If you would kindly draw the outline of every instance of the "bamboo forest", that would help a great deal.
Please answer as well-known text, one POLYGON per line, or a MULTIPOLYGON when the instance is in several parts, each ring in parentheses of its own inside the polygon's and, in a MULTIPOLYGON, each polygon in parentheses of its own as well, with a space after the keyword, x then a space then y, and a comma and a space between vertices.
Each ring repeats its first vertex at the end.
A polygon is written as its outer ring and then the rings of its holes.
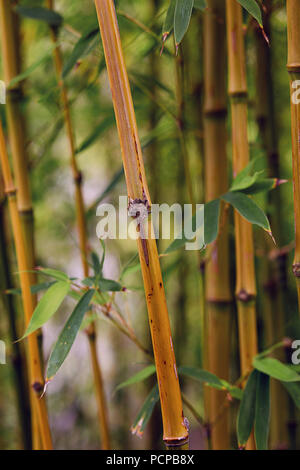
POLYGON ((0 450, 165 451, 171 461, 185 463, 190 451, 238 450, 300 450, 300 0, 0 0, 0 450))

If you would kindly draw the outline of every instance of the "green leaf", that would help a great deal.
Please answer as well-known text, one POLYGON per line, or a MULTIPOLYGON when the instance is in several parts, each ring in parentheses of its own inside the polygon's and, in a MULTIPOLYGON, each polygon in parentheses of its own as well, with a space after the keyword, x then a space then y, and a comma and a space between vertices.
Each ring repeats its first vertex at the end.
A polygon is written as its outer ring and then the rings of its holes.
POLYGON ((98 280, 98 283, 100 290, 104 292, 107 291, 121 291, 122 289, 122 288, 121 284, 116 281, 108 279, 103 279, 105 278, 98 280))
POLYGON ((155 365, 149 365, 125 381, 121 383, 116 387, 116 391, 145 380, 147 378, 154 374, 156 371, 155 365))
POLYGON ((286 389, 290 395, 294 402, 297 408, 300 409, 300 384, 295 382, 286 382, 282 381, 281 383, 286 389))
POLYGON ((221 196, 221 200, 222 199, 230 204, 247 220, 251 223, 259 226, 271 234, 271 230, 267 216, 251 198, 240 192, 230 192, 221 196))
POLYGON ((287 365, 284 364, 274 358, 269 357, 265 357, 261 358, 256 356, 253 360, 253 364, 254 368, 278 380, 286 382, 295 382, 300 381, 300 375, 287 365))
POLYGON ((167 11, 166 17, 164 22, 163 25, 162 33, 163 37, 166 37, 166 35, 169 35, 173 29, 174 25, 174 18, 175 12, 176 0, 171 0, 169 7, 167 11))
POLYGON ((181 42, 187 30, 189 25, 193 7, 194 0, 176 0, 175 12, 174 23, 174 30, 175 40, 176 46, 181 42))
POLYGON ((131 432, 141 437, 150 418, 152 414, 154 408, 159 399, 159 392, 157 384, 156 384, 151 391, 147 397, 133 424, 131 428, 131 432))
POLYGON ((50 287, 39 302, 34 311, 31 319, 25 333, 21 339, 25 338, 30 334, 35 331, 39 328, 51 318, 58 309, 62 302, 69 292, 70 288, 70 282, 58 281, 50 287))
POLYGON ((63 20, 62 16, 56 12, 47 8, 40 7, 36 7, 16 6, 16 10, 20 15, 24 17, 43 21, 50 25, 50 26, 54 26, 58 27, 62 24, 63 20))
POLYGON ((194 8, 199 9, 199 10, 204 11, 207 6, 206 0, 194 0, 194 8))
POLYGON ((41 57, 25 70, 25 71, 18 75, 13 78, 8 85, 8 89, 12 88, 13 87, 18 83, 22 81, 31 75, 34 70, 36 69, 50 58, 50 53, 58 46, 54 45, 50 45, 52 46, 49 46, 46 54, 41 57))
POLYGON ((90 302, 94 294, 94 290, 90 290, 83 294, 66 323, 59 336, 57 341, 54 346, 49 359, 46 375, 46 382, 50 381, 58 371, 66 358, 74 342, 81 325, 84 316, 89 307, 90 302))
POLYGON ((263 23, 261 10, 256 0, 238 0, 242 7, 247 10, 249 14, 255 18, 261 27, 263 23))
POLYGON ((65 79, 66 77, 72 69, 76 64, 80 57, 85 53, 91 42, 96 36, 99 32, 99 28, 94 28, 91 30, 79 39, 75 45, 73 49, 71 54, 66 61, 63 67, 62 73, 62 77, 65 79))
POLYGON ((255 417, 254 433, 256 445, 257 450, 268 450, 268 440, 270 421, 270 378, 267 374, 259 373, 257 380, 256 394, 255 417))
POLYGON ((91 253, 92 263, 95 277, 96 275, 101 275, 102 270, 100 262, 98 255, 94 252, 91 253))
POLYGON ((198 381, 202 382, 211 387, 220 390, 227 390, 234 398, 241 399, 243 394, 242 390, 237 387, 233 386, 225 380, 221 379, 214 374, 210 372, 203 369, 198 369, 193 367, 187 366, 182 366, 177 369, 179 373, 194 379, 198 381))
POLYGON ((237 421, 237 430, 238 442, 239 446, 244 447, 249 437, 253 427, 255 416, 255 405, 256 391, 258 371, 254 370, 251 373, 247 381, 244 391, 239 410, 237 421))
POLYGON ((262 171, 258 171, 253 174, 255 175, 245 175, 242 179, 238 178, 234 180, 230 188, 230 191, 241 191, 250 187, 259 179, 264 171, 263 169, 262 171))
POLYGON ((285 180, 279 180, 276 178, 265 178, 255 182, 250 186, 240 191, 246 194, 251 194, 249 195, 256 194, 262 192, 269 191, 276 188, 279 184, 286 182, 285 180))
MULTIPOLYGON (((52 285, 53 285, 55 281, 48 281, 50 282, 45 282, 37 284, 31 285, 30 289, 32 294, 35 294, 39 292, 47 289, 52 285)), ((5 290, 5 293, 8 294, 17 295, 21 295, 22 292, 20 288, 16 288, 14 289, 9 289, 5 290)))
POLYGON ((38 268, 36 268, 38 272, 48 276, 52 277, 57 280, 62 281, 69 281, 69 276, 65 273, 61 271, 50 268, 36 267, 38 268))
POLYGON ((114 122, 114 120, 113 116, 109 116, 102 120, 100 124, 96 125, 92 131, 83 141, 76 150, 77 154, 82 152, 84 151, 92 145, 105 131, 111 127, 114 122))
POLYGON ((206 245, 212 242, 217 238, 219 225, 220 201, 220 199, 216 199, 205 204, 204 209, 204 239, 206 245))

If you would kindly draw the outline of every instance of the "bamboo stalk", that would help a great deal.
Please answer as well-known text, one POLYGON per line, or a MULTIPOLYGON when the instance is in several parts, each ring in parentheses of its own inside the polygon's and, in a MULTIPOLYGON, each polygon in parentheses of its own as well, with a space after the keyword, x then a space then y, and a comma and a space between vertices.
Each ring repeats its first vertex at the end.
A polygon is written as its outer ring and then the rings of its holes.
POLYGON ((16 316, 16 311, 12 296, 5 293, 7 289, 12 287, 10 267, 7 246, 8 241, 6 234, 4 197, 0 204, 0 268, 1 292, 2 304, 8 316, 9 322, 9 333, 12 344, 12 358, 11 360, 14 371, 16 388, 16 392, 19 420, 21 431, 23 449, 29 450, 32 448, 31 435, 31 421, 30 404, 28 390, 28 383, 26 375, 27 367, 25 356, 22 346, 17 340, 19 336, 17 331, 16 316))
MULTIPOLYGON (((208 7, 204 14, 204 135, 205 157, 205 198, 207 202, 216 198, 227 191, 227 166, 226 143, 227 139, 226 124, 226 40, 225 17, 225 0, 207 0, 208 7)), ((228 224, 225 223, 214 247, 210 259, 206 264, 205 269, 206 317, 205 321, 206 329, 205 339, 206 345, 205 363, 204 368, 227 380, 229 380, 231 308, 232 298, 229 279, 229 249, 228 224)), ((228 409, 223 413, 221 419, 217 419, 226 394, 210 388, 205 396, 206 400, 207 420, 209 424, 216 423, 212 426, 211 433, 212 445, 215 450, 229 448, 229 416, 228 409)))
MULTIPOLYGON (((32 272, 35 265, 34 240, 34 221, 30 187, 28 169, 28 158, 26 150, 26 132, 24 118, 20 108, 23 95, 22 86, 20 82, 12 88, 7 89, 6 112, 9 137, 13 160, 13 166, 15 174, 18 191, 18 209, 20 216, 26 244, 26 255, 28 258, 28 264, 32 273, 30 274, 31 284, 36 284, 36 274, 32 272)), ((7 87, 11 80, 21 72, 20 61, 20 41, 19 20, 17 16, 13 11, 11 2, 4 0, 0 0, 0 28, 3 63, 4 79, 7 87)), ((32 426, 33 448, 37 450, 40 449, 40 438, 37 426, 37 418, 35 410, 32 407, 32 426)), ((42 332, 40 329, 37 334, 39 344, 42 344, 42 332)), ((36 296, 32 296, 34 307, 37 301, 36 296)), ((31 395, 31 402, 35 400, 31 395)))
MULTIPOLYGON (((257 26, 255 30, 256 54, 256 117, 267 159, 269 176, 279 178, 279 160, 277 131, 275 119, 272 67, 272 50, 261 33, 261 29, 257 26)), ((276 257, 275 261, 268 260, 267 254, 271 248, 271 239, 260 231, 261 246, 265 248, 266 255, 260 261, 261 280, 260 284, 264 286, 264 294, 262 298, 262 308, 264 328, 264 348, 275 343, 285 336, 285 326, 286 321, 284 307, 287 299, 285 294, 286 284, 286 255, 276 257)), ((287 394, 281 383, 276 380, 271 380, 271 397, 272 407, 270 431, 270 448, 288 448, 288 399, 287 394)), ((269 214, 273 234, 278 244, 282 245, 281 223, 282 219, 280 189, 267 193, 268 202, 272 207, 276 207, 276 212, 269 214)), ((272 40, 270 20, 271 20, 272 8, 271 0, 266 0, 264 6, 263 22, 265 32, 270 41, 272 40)), ((284 349, 279 349, 275 355, 281 361, 285 361, 285 353, 284 349)))
MULTIPOLYGON (((63 66, 61 52, 58 44, 54 50, 54 59, 57 77, 61 95, 61 101, 64 117, 64 121, 70 148, 70 161, 75 189, 75 196, 76 218, 79 240, 80 253, 84 277, 89 277, 89 266, 87 257, 88 253, 87 242, 87 235, 84 203, 82 189, 82 174, 79 169, 77 164, 76 157, 75 142, 70 110, 67 89, 61 77, 63 66)), ((107 406, 105 397, 100 364, 97 354, 96 345, 96 328, 93 321, 86 330, 89 343, 90 352, 94 379, 95 392, 98 410, 100 432, 103 450, 110 450, 110 442, 107 413, 107 406)), ((50 28, 52 42, 57 45, 57 32, 56 28, 50 28)), ((50 10, 54 8, 54 0, 47 0, 47 6, 50 10)))
MULTIPOLYGON (((167 448, 187 449, 188 433, 187 426, 183 416, 182 403, 167 308, 157 248, 155 239, 149 238, 145 240, 138 239, 138 248, 142 271, 156 366, 162 413, 164 433, 163 437, 167 448)), ((113 0, 95 0, 96 7, 112 94, 123 159, 129 202, 139 200, 144 201, 147 207, 151 207, 151 203, 145 173, 129 82, 124 60, 113 0)), ((148 233, 151 234, 151 222, 148 218, 148 233)))
POLYGON ((293 85, 294 81, 300 80, 300 30, 299 26, 300 22, 300 8, 299 0, 287 0, 286 4, 287 8, 288 47, 288 58, 287 67, 290 77, 291 111, 292 141, 293 173, 294 203, 295 229, 295 242, 296 244, 293 265, 293 272, 296 278, 299 310, 300 310, 300 174, 299 170, 300 166, 300 146, 299 142, 300 128, 300 104, 295 101, 292 97, 295 92, 293 85))
MULTIPOLYGON (((0 155, 4 181, 5 192, 8 198, 9 208, 16 251, 22 294, 23 305, 26 325, 28 325, 34 310, 34 304, 30 289, 31 283, 31 279, 29 271, 31 270, 26 253, 26 244, 20 217, 17 206, 16 189, 14 185, 8 159, 1 121, 0 123, 0 155)), ((52 444, 45 399, 40 397, 43 389, 44 383, 37 337, 37 333, 33 333, 27 338, 28 352, 28 358, 30 382, 30 386, 34 393, 32 393, 34 408, 36 410, 43 448, 46 450, 52 449, 52 444)))
MULTIPOLYGON (((245 54, 242 19, 242 8, 236 0, 226 0, 227 47, 229 68, 229 79, 228 88, 231 104, 233 167, 234 176, 242 170, 249 162, 249 150, 247 130, 247 90, 245 54)), ((248 370, 252 368, 252 358, 257 352, 257 337, 256 314, 256 289, 254 263, 254 251, 252 226, 235 211, 234 216, 235 226, 236 276, 236 295, 238 311, 238 321, 240 352, 240 358, 242 375, 246 374, 248 370)), ((247 447, 250 451, 255 448, 253 433, 247 442, 247 447)))

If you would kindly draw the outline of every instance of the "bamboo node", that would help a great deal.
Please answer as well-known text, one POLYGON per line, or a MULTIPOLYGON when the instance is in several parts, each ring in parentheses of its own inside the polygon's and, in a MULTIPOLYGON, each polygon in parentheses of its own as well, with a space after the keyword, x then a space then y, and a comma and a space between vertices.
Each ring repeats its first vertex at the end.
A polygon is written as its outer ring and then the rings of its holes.
POLYGON ((44 387, 42 383, 38 381, 37 381, 33 383, 32 386, 33 389, 36 394, 41 394, 43 391, 44 387))
POLYGON ((300 263, 294 263, 292 267, 293 275, 294 273, 295 277, 300 278, 300 263))
POLYGON ((238 300, 242 302, 249 302, 255 299, 255 295, 251 293, 248 293, 245 289, 241 289, 236 295, 237 300, 238 300))

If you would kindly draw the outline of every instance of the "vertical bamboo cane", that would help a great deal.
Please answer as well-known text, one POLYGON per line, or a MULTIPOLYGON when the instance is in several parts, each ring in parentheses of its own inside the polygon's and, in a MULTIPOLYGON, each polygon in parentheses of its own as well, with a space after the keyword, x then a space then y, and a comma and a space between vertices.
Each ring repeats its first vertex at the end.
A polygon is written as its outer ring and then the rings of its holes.
MULTIPOLYGON (((182 408, 182 403, 168 314, 156 243, 155 239, 151 238, 144 240, 138 239, 138 248, 142 271, 156 366, 162 413, 165 443, 168 448, 187 449, 188 431, 182 408)), ((114 4, 113 0, 95 0, 96 7, 108 72, 122 153, 129 200, 129 205, 132 201, 139 200, 143 201, 147 207, 151 207, 151 203, 145 173, 129 82, 124 60, 114 4)), ((148 219, 148 233, 151 234, 151 221, 148 219)))
MULTIPOLYGON (((29 324, 34 308, 34 304, 30 288, 31 284, 30 271, 31 267, 28 261, 28 257, 26 253, 26 243, 20 217, 17 206, 16 189, 14 185, 9 164, 1 122, 0 123, 0 155, 4 181, 5 189, 8 199, 10 214, 17 257, 18 267, 20 275, 20 279, 24 312, 26 324, 29 324)), ((42 371, 37 336, 35 332, 27 338, 28 348, 28 358, 30 382, 33 392, 33 405, 37 413, 38 423, 43 447, 46 451, 52 449, 52 444, 47 412, 45 398, 40 398, 43 388, 44 381, 42 371)))
POLYGON ((17 402, 19 415, 19 423, 21 430, 23 448, 29 451, 32 447, 31 436, 31 430, 30 407, 28 389, 28 381, 26 375, 27 366, 25 358, 24 349, 20 343, 16 342, 19 336, 17 331, 16 316, 16 311, 12 296, 5 293, 6 290, 12 287, 11 279, 10 262, 7 247, 8 243, 6 231, 6 215, 4 203, 5 203, 4 197, 0 204, 0 281, 4 308, 8 316, 10 338, 12 342, 12 358, 11 360, 14 370, 17 402))
POLYGON ((293 169, 294 206, 295 224, 295 240, 296 244, 294 257, 293 272, 296 278, 298 297, 299 311, 300 309, 300 145, 299 141, 300 129, 300 102, 295 97, 295 92, 300 84, 295 82, 300 80, 300 4, 299 0, 287 0, 287 16, 288 38, 288 60, 287 67, 290 77, 291 111, 292 141, 293 169))
MULTIPOLYGON (((82 266, 83 268, 83 274, 86 278, 89 274, 87 240, 87 236, 84 204, 82 190, 82 175, 78 167, 76 159, 75 141, 74 137, 67 91, 61 76, 62 70, 62 60, 60 47, 57 45, 54 51, 54 59, 58 82, 61 94, 61 100, 64 116, 64 120, 70 148, 71 161, 70 160, 75 188, 75 201, 77 225, 82 266)), ((96 328, 93 321, 86 330, 88 338, 94 379, 95 392, 98 411, 101 440, 103 450, 110 450, 110 441, 108 425, 107 408, 103 385, 100 363, 97 355, 96 340, 96 328)), ((57 44, 57 32, 56 28, 50 28, 51 36, 53 43, 57 44)), ((50 10, 54 8, 54 0, 47 0, 47 5, 50 10)))
MULTIPOLYGON (((229 81, 228 85, 231 102, 232 136, 233 166, 234 175, 240 172, 249 162, 249 151, 247 129, 247 96, 246 67, 242 20, 242 8, 236 0, 226 0, 227 45, 229 64, 229 81)), ((243 375, 251 369, 253 356, 257 353, 257 337, 256 314, 256 287, 255 280, 253 239, 252 226, 235 211, 234 215, 236 243, 236 295, 238 310, 238 321, 240 352, 241 371, 243 375)), ((250 451, 255 448, 253 434, 246 445, 250 451)))
MULTIPOLYGON (((34 221, 28 170, 28 160, 26 150, 26 136, 24 119, 20 107, 22 99, 22 87, 19 82, 11 89, 7 90, 7 94, 6 113, 8 125, 8 130, 12 153, 13 163, 18 191, 18 208, 20 216, 26 244, 26 254, 31 271, 32 271, 35 264, 34 241, 34 221)), ((7 86, 12 79, 20 73, 19 21, 12 9, 12 3, 5 0, 0 0, 0 29, 3 60, 4 78, 7 86)), ((37 428, 37 419, 36 412, 32 408, 32 424, 33 446, 36 450, 40 448, 40 439, 39 432, 37 428)), ((30 275, 32 285, 36 283, 36 275, 32 272, 30 275)), ((40 329, 38 333, 38 341, 40 345, 42 341, 42 333, 40 329)), ((33 304, 36 304, 36 296, 33 296, 33 304)), ((32 395, 30 400, 33 401, 32 395)))
MULTIPOLYGON (((272 51, 262 34, 258 24, 255 30, 256 54, 256 117, 266 155, 270 177, 279 177, 279 164, 278 141, 275 116, 272 68, 272 51)), ((266 347, 278 341, 285 336, 285 310, 284 312, 286 281, 286 255, 280 255, 271 263, 267 255, 271 248, 271 241, 264 233, 260 232, 260 239, 265 250, 266 254, 261 260, 261 284, 264 288, 264 294, 262 300, 262 307, 264 330, 264 346, 266 347)), ((271 397, 272 407, 270 431, 270 448, 286 448, 288 444, 288 418, 287 414, 288 408, 288 396, 281 383, 276 380, 271 380, 271 397)), ((272 207, 276 208, 276 213, 269 215, 274 236, 280 247, 281 243, 281 204, 280 189, 268 193, 268 200, 272 207)), ((265 32, 271 43, 272 36, 270 23, 272 10, 272 0, 266 0, 264 4, 263 22, 265 32)), ((276 354, 276 358, 284 361, 285 350, 279 350, 276 354)))
MULTIPOLYGON (((216 198, 227 191, 226 120, 226 41, 225 18, 225 0, 207 0, 208 7, 204 14, 204 89, 205 93, 204 110, 205 180, 205 200, 209 201, 216 198)), ((215 245, 211 256, 205 267, 206 315, 205 323, 206 327, 205 341, 207 342, 205 368, 223 378, 229 380, 230 336, 231 304, 232 300, 229 279, 229 251, 228 224, 226 223, 215 245)), ((229 449, 229 425, 228 412, 222 413, 222 419, 218 417, 226 395, 218 390, 208 389, 206 404, 208 423, 212 425, 211 436, 213 449, 229 449)))

